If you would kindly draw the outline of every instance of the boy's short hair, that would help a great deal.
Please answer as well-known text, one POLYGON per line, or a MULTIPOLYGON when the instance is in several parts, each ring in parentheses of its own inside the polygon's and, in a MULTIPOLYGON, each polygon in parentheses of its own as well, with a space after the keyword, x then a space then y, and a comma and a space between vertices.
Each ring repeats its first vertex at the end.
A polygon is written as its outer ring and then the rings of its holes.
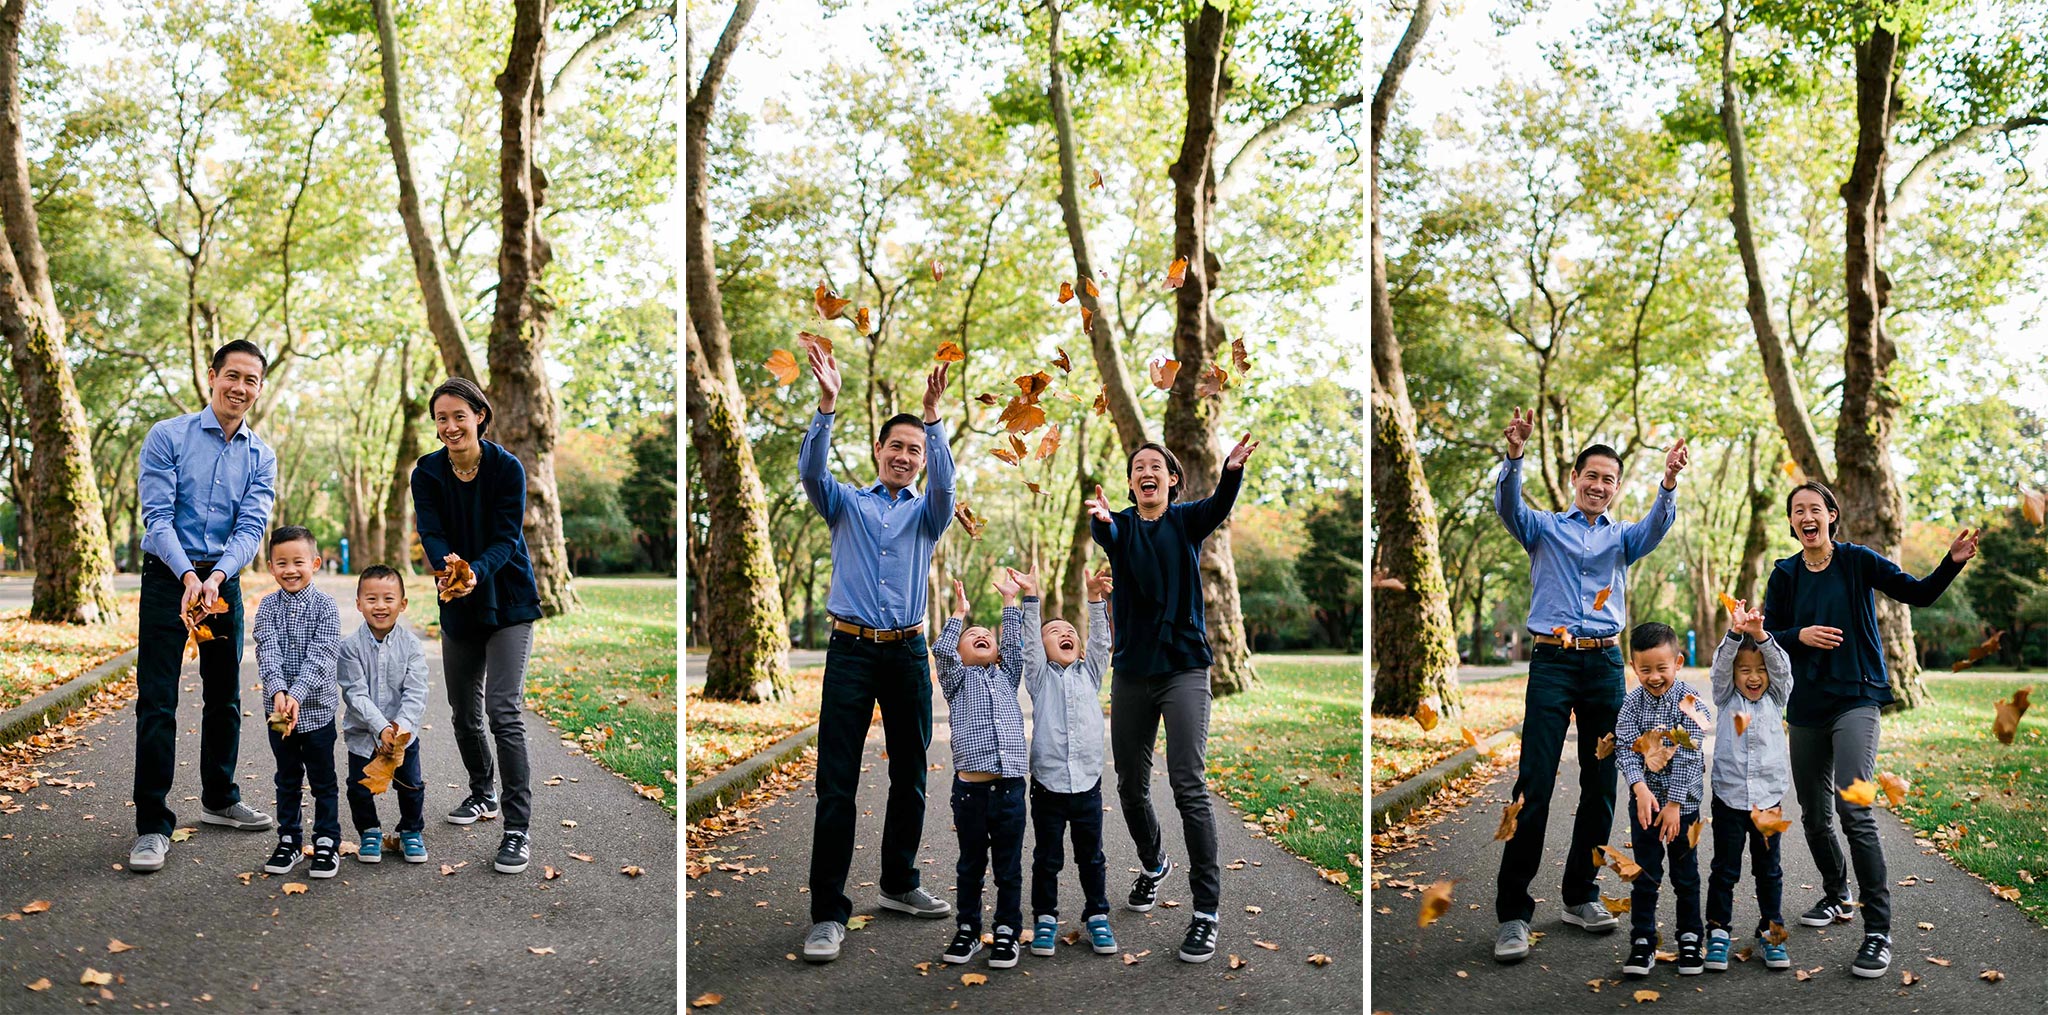
POLYGON ((401 597, 404 595, 404 584, 402 574, 394 568, 383 564, 375 564, 364 568, 358 575, 358 592, 360 592, 364 583, 370 580, 381 579, 393 579, 399 581, 401 597))
POLYGON ((1606 457, 1614 460, 1617 465, 1617 472, 1621 472, 1621 456, 1612 446, 1602 443, 1596 443, 1587 447, 1579 453, 1574 462, 1573 473, 1582 472, 1588 459, 1595 457, 1606 457))
POLYGON ((1629 641, 1632 655, 1666 645, 1676 650, 1679 645, 1679 639, 1674 629, 1668 625, 1656 622, 1648 622, 1636 626, 1631 632, 1629 641))
POLYGON ((1739 633, 1736 650, 1738 654, 1745 652, 1755 652, 1760 654, 1762 643, 1746 633, 1739 633))
POLYGON ((269 552, 274 553, 279 546, 296 541, 304 541, 311 545, 316 555, 319 551, 319 544, 310 529, 302 526, 292 525, 278 527, 271 533, 267 547, 269 552))

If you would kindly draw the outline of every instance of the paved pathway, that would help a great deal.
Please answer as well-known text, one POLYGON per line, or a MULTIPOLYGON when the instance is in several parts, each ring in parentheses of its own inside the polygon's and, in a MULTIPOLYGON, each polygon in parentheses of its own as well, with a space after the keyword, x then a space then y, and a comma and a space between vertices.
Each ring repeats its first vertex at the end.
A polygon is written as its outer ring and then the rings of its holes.
MULTIPOLYGON (((1015 969, 990 969, 982 957, 960 967, 937 961, 953 931, 952 921, 916 919, 875 906, 876 852, 888 785, 879 722, 867 742, 849 892, 856 914, 872 915, 873 923, 848 935, 839 961, 814 967, 794 958, 809 923, 806 883, 815 795, 810 785, 760 810, 758 827, 719 840, 709 854, 768 870, 735 881, 719 870, 687 883, 687 997, 713 992, 724 996, 719 1011, 936 1011, 1057 1012, 1115 1010, 1121 1012, 1357 1012, 1362 948, 1359 904, 1346 889, 1322 881, 1312 867, 1264 839, 1251 837, 1230 805, 1214 796, 1222 861, 1222 921, 1217 957, 1205 965, 1184 964, 1174 956, 1190 916, 1188 880, 1180 869, 1162 886, 1160 900, 1174 902, 1142 915, 1120 908, 1138 864, 1114 794, 1114 765, 1105 772, 1104 840, 1114 924, 1123 953, 1144 956, 1134 964, 1064 943, 1051 959, 1024 953, 1015 969), (986 986, 963 987, 965 972, 988 976, 986 986), (1306 961, 1315 952, 1334 960, 1321 968, 1306 961), (1232 952, 1248 961, 1244 969, 1229 968, 1232 952)), ((926 822, 920 854, 925 887, 951 901, 957 855, 948 796, 951 765, 943 701, 934 686, 935 733, 928 757, 926 822)), ((1161 752, 1156 763, 1152 790, 1170 855, 1186 857, 1161 752)), ((1069 858, 1060 888, 1062 901, 1078 912, 1078 884, 1069 858)), ((1023 868, 1028 922, 1031 833, 1027 828, 1023 868)), ((984 906, 993 911, 993 883, 985 887, 984 906)))
MULTIPOLYGON (((502 829, 493 820, 462 828, 440 820, 467 785, 452 738, 437 644, 427 644, 432 685, 423 740, 430 863, 417 865, 392 857, 373 867, 346 856, 335 879, 273 878, 260 873, 275 833, 234 831, 200 824, 195 776, 200 703, 195 669, 188 667, 180 699, 179 776, 169 799, 193 838, 174 845, 165 869, 145 877, 118 871, 134 835, 130 802, 134 740, 132 707, 85 729, 91 744, 43 759, 44 773, 88 785, 70 790, 47 784, 13 798, 20 812, 0 816, 0 904, 11 912, 37 899, 50 901, 49 911, 0 924, 0 1011, 76 1011, 103 998, 78 980, 86 966, 116 974, 108 1007, 156 1005, 180 1010, 672 1012, 676 1010, 676 825, 667 811, 582 756, 571 755, 543 718, 525 715, 533 774, 533 864, 523 876, 496 875, 490 865, 502 829), (304 895, 281 896, 285 880, 310 886, 304 895), (40 993, 21 986, 46 976, 54 986, 40 993), (109 938, 136 948, 109 955, 109 938), (643 877, 622 876, 626 864, 644 868, 643 877), (545 881, 544 864, 563 872, 545 881)), ((274 813, 273 764, 264 734, 253 647, 245 654, 240 779, 246 800, 274 813)), ((321 580, 341 600, 345 633, 356 626, 348 578, 321 580)), ((378 802, 395 825, 395 797, 378 802)), ((355 839, 343 799, 344 839, 355 839)))
MULTIPOLYGON (((689 652, 684 654, 684 665, 686 686, 702 686, 706 680, 707 654, 700 652, 689 652)), ((789 654, 789 665, 791 669, 798 669, 823 666, 826 652, 819 650, 792 649, 789 654)))
MULTIPOLYGON (((0 611, 25 608, 31 605, 34 579, 30 577, 11 575, 0 575, 0 611)), ((121 592, 133 591, 140 588, 140 575, 120 573, 114 576, 114 587, 121 592)))
MULTIPOLYGON (((1634 1007, 1633 992, 1647 988, 1661 994, 1655 1010, 1742 1012, 1854 1010, 1860 1013, 2042 1011, 2048 994, 2048 931, 1913 837, 1888 810, 1878 816, 1892 887, 1894 963, 1885 978, 1856 979, 1848 967, 1861 938, 1860 923, 1816 929, 1790 925, 1793 966, 1813 974, 1803 983, 1790 971, 1768 971, 1754 958, 1722 972, 1680 977, 1672 965, 1661 964, 1644 980, 1616 984, 1627 949, 1627 918, 1614 934, 1596 938, 1561 922, 1557 887, 1577 797, 1576 744, 1568 741, 1561 770, 1546 838, 1546 861, 1531 891, 1539 900, 1532 928, 1543 935, 1523 964, 1501 967, 1490 958, 1496 922, 1491 902, 1501 845, 1492 838, 1513 783, 1513 769, 1490 782, 1466 807, 1428 829, 1428 843, 1382 859, 1380 871, 1422 886, 1446 877, 1457 879, 1451 911, 1427 929, 1415 926, 1419 892, 1387 886, 1369 893, 1372 924, 1371 1008, 1389 1013, 1572 1012, 1634 1007), (2008 977, 1995 985, 1977 978, 1988 967, 2008 977), (1906 969, 1925 981, 1907 988, 1900 982, 1906 969), (1597 994, 1587 984, 1598 977, 1603 981, 1597 994), (1930 956, 1951 961, 1946 967, 1927 961, 1930 956)), ((1819 877, 1799 827, 1796 798, 1784 805, 1792 826, 1781 849, 1787 917, 1803 912, 1819 895, 1819 877)), ((1757 916, 1754 891, 1746 863, 1736 891, 1736 929, 1750 930, 1757 916)), ((1675 940, 1668 887, 1658 906, 1666 941, 1675 940)), ((1625 885, 1605 871, 1599 885, 1608 896, 1625 894, 1625 885)), ((1628 838, 1626 817, 1617 811, 1614 845, 1628 838)), ((1702 893, 1712 848, 1702 837, 1702 893)))

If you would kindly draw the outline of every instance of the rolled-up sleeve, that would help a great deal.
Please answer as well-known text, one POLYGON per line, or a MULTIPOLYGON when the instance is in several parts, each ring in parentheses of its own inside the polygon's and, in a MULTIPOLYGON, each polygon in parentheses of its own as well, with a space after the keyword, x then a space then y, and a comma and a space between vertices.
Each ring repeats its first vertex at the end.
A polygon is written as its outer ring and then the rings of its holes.
POLYGON ((148 432, 141 449, 138 485, 138 500, 144 531, 141 542, 143 550, 161 559, 179 579, 193 567, 174 528, 177 499, 177 447, 167 428, 170 423, 158 423, 148 432))

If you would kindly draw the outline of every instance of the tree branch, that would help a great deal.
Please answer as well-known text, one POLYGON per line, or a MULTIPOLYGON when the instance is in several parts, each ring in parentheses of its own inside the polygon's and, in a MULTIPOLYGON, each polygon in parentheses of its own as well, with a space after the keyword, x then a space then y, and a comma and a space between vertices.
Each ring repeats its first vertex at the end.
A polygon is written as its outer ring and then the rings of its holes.
POLYGON ((2011 118, 1999 123, 1969 125, 1935 146, 1914 163, 1893 191, 1890 204, 1897 205, 1936 167, 1955 151, 1989 135, 2010 133, 2031 127, 2048 126, 2048 116, 2030 115, 2011 118))
POLYGON ((1217 185, 1219 199, 1231 196, 1241 181, 1242 168, 1256 162, 1263 153, 1282 133, 1309 118, 1324 112, 1344 109, 1361 104, 1364 98, 1361 92, 1353 92, 1335 99, 1302 103, 1261 126, 1228 161, 1217 185))

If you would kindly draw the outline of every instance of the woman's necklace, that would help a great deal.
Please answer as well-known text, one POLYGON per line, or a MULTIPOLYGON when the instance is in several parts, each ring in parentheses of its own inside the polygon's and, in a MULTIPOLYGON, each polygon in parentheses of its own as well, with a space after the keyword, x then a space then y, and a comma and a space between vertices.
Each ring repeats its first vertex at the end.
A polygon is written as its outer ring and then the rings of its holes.
POLYGON ((455 464, 454 460, 451 454, 450 462, 452 470, 458 478, 466 481, 474 478, 480 468, 481 456, 467 468, 455 464))
POLYGON ((1824 571, 1830 565, 1834 551, 1832 543, 1828 543, 1825 554, 1817 566, 1812 559, 1802 552, 1802 558, 1808 570, 1814 572, 1824 571))

